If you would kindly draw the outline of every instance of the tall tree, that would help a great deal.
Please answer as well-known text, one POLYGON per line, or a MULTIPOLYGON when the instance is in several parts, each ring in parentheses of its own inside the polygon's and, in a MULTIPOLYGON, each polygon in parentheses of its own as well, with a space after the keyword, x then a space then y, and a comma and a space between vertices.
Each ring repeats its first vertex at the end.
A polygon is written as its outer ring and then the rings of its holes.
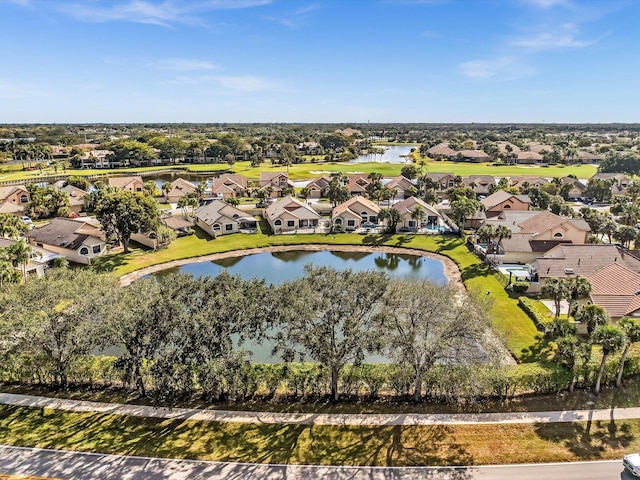
POLYGON ((127 191, 110 191, 106 190, 98 197, 95 209, 96 217, 100 222, 106 234, 115 237, 123 247, 125 253, 129 253, 129 243, 132 233, 148 233, 156 230, 160 223, 160 214, 157 203, 154 198, 127 191))
POLYGON ((607 324, 609 320, 609 317, 606 312, 601 306, 593 304, 587 304, 580 311, 576 313, 575 320, 585 324, 587 329, 588 335, 591 336, 595 330, 599 327, 607 324))
POLYGON ((574 317, 577 309, 577 303, 579 299, 586 297, 591 293, 592 287, 591 282, 586 278, 579 275, 575 277, 570 277, 566 279, 567 287, 567 299, 569 303, 568 316, 569 318, 572 314, 574 317))
POLYGON ((112 296, 118 289, 117 280, 111 275, 99 274, 87 269, 74 270, 58 269, 50 269, 45 277, 38 277, 29 282, 12 286, 3 298, 5 303, 0 306, 10 323, 17 347, 13 354, 29 354, 43 358, 55 383, 66 387, 68 380, 68 372, 73 363, 88 354, 102 343, 106 315, 112 310, 114 303, 112 296))
POLYGON ((640 342, 640 319, 624 317, 618 323, 618 327, 622 330, 625 335, 625 341, 624 348, 617 371, 616 382, 616 387, 620 388, 622 385, 622 379, 625 363, 629 352, 633 344, 640 342))
POLYGON ((329 368, 331 375, 331 398, 336 402, 339 397, 338 383, 340 372, 347 363, 361 364, 366 352, 379 352, 382 346, 380 333, 374 326, 374 321, 380 310, 380 303, 388 282, 385 274, 375 271, 355 272, 351 270, 337 270, 329 267, 305 265, 305 276, 292 281, 283 283, 278 289, 279 297, 282 301, 278 316, 282 327, 277 338, 276 350, 282 353, 285 360, 290 361, 297 355, 301 358, 306 356, 329 368))
POLYGON ((467 365, 491 359, 495 352, 495 346, 489 342, 489 324, 488 309, 468 294, 448 286, 441 286, 427 280, 405 280, 395 279, 390 282, 389 288, 384 296, 384 315, 380 317, 388 354, 398 363, 410 365, 414 373, 414 400, 418 402, 422 398, 423 377, 438 363, 449 365, 463 364, 467 365))
POLYGON ((623 331, 618 327, 611 325, 606 325, 597 328, 592 335, 592 343, 601 346, 602 352, 602 357, 594 389, 594 393, 598 395, 600 391, 602 377, 608 356, 620 350, 624 346, 625 338, 623 331))
POLYGON ((561 305, 562 300, 566 298, 568 293, 567 283, 563 279, 554 277, 546 280, 541 289, 541 294, 546 297, 550 297, 554 301, 555 311, 555 319, 559 318, 561 305))
POLYGON ((588 344, 581 341, 576 335, 569 335, 558 338, 556 341, 557 348, 555 354, 555 359, 571 373, 571 378, 569 386, 569 392, 573 393, 577 377, 577 370, 580 365, 584 365, 589 359, 591 354, 591 350, 588 344))

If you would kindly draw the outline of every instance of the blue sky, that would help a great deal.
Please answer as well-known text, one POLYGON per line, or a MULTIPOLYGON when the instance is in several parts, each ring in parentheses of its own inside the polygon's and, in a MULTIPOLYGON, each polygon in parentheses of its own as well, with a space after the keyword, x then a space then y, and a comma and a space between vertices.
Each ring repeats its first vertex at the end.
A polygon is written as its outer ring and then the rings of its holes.
POLYGON ((135 122, 636 122, 640 120, 640 3, 634 0, 247 0, 0 0, 0 123, 135 122))

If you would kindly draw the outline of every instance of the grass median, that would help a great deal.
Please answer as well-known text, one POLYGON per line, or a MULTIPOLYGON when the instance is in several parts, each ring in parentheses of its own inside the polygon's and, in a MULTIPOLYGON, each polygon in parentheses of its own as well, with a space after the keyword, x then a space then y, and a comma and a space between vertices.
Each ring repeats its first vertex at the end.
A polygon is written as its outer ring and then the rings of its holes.
POLYGON ((477 465, 507 463, 525 463, 613 459, 640 448, 640 420, 611 422, 499 425, 363 426, 320 426, 225 423, 143 418, 104 414, 63 412, 49 409, 2 406, 0 410, 0 443, 18 446, 158 457, 224 461, 293 464, 370 465, 379 466, 443 465, 477 465))

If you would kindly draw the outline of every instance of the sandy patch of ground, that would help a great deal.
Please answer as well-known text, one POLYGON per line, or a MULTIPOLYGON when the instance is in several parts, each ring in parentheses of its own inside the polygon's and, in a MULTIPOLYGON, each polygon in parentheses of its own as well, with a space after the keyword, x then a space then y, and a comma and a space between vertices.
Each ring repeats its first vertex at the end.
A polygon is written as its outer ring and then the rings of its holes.
POLYGON ((122 276, 120 280, 120 285, 125 286, 146 275, 167 269, 193 263, 207 262, 265 252, 309 251, 319 251, 330 250, 344 252, 376 252, 414 255, 436 259, 442 262, 444 266, 445 274, 449 279, 449 284, 462 286, 461 274, 455 262, 445 256, 420 250, 384 246, 376 247, 357 245, 330 245, 317 244, 313 245, 291 245, 267 247, 239 250, 213 254, 197 257, 172 261, 144 268, 122 276))

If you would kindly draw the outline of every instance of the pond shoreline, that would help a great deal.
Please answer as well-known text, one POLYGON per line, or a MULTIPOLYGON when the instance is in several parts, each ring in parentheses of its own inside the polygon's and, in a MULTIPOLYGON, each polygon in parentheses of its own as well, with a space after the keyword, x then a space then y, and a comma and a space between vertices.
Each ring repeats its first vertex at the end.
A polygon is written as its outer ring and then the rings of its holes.
POLYGON ((453 260, 445 256, 423 250, 383 246, 376 247, 355 245, 305 244, 307 245, 294 245, 272 246, 230 251, 171 261, 148 267, 123 275, 120 279, 120 286, 126 286, 146 275, 189 264, 213 261, 262 253, 298 251, 332 251, 345 252, 382 253, 405 254, 431 258, 442 262, 444 266, 444 272, 449 281, 449 285, 464 288, 460 270, 453 260))

